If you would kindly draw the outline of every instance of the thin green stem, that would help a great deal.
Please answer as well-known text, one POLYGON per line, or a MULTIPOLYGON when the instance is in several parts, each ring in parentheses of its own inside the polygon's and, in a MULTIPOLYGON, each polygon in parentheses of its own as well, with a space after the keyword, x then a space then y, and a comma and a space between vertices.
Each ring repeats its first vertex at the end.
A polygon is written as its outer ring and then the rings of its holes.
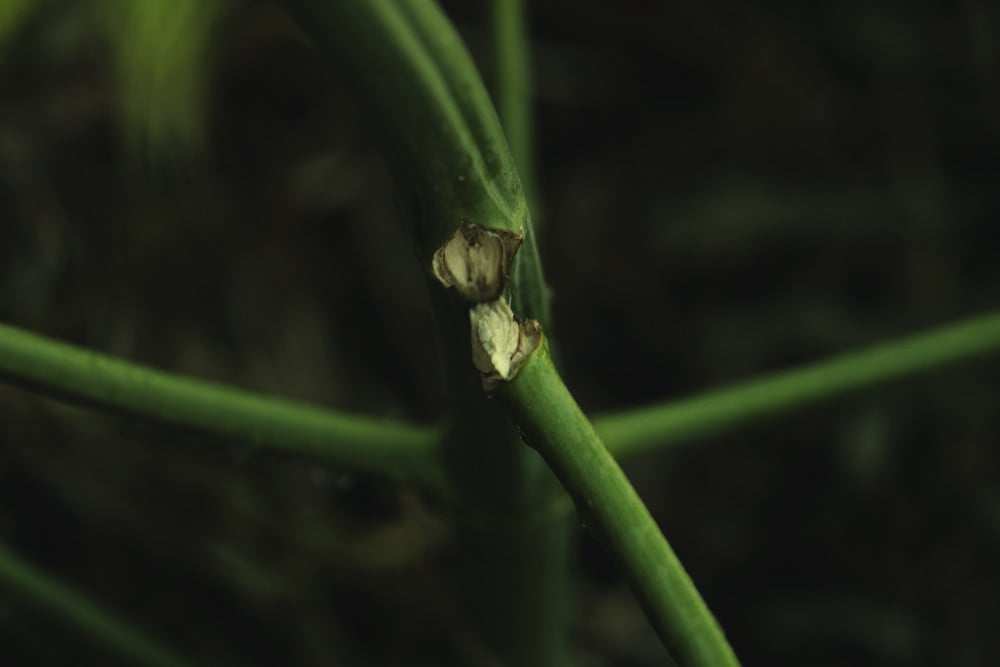
POLYGON ((615 457, 620 459, 661 448, 670 447, 729 432, 747 424, 851 393, 930 372, 944 366, 966 362, 1000 353, 1000 314, 989 314, 860 350, 843 354, 815 364, 671 402, 594 418, 594 426, 606 441, 615 457))
POLYGON ((494 87, 498 113, 531 209, 535 209, 536 197, 534 138, 530 41, 527 37, 525 0, 492 0, 490 4, 495 80, 494 87))
POLYGON ((494 72, 494 90, 499 118, 511 150, 532 214, 526 225, 525 241, 516 257, 512 271, 511 306, 520 316, 539 320, 551 335, 552 327, 548 289, 545 283, 538 249, 537 184, 535 174, 534 134, 530 43, 527 36, 526 3, 522 0, 491 0, 490 6, 494 72))
POLYGON ((135 415, 240 441, 248 446, 299 455, 397 479, 414 479, 438 486, 442 475, 439 451, 443 435, 440 427, 416 426, 372 418, 344 414, 162 372, 52 340, 5 325, 0 325, 0 377, 68 401, 94 405, 111 411, 135 415))
POLYGON ((0 543, 0 584, 12 590, 29 602, 59 617, 67 624, 104 645, 108 649, 134 664, 152 667, 191 667, 189 663, 176 656, 136 628, 23 560, 0 543))
POLYGON ((723 667, 739 664, 714 618, 653 519, 630 483, 572 397, 552 363, 546 345, 533 352, 514 379, 499 385, 495 395, 508 410, 527 443, 539 452, 573 498, 584 521, 600 533, 620 560, 653 626, 667 647, 685 665, 692 667, 723 667))

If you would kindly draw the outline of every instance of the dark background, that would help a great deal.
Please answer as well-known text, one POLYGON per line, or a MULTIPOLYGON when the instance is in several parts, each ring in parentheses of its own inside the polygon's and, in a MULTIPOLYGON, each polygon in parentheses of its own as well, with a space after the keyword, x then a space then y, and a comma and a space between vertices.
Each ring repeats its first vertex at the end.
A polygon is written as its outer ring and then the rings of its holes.
MULTIPOLYGON (((717 0, 700 3, 534 3, 531 19, 537 96, 541 240, 568 382, 587 411, 602 412, 680 396, 996 308, 999 283, 996 187, 1000 176, 1000 8, 988 0, 937 4, 892 2, 756 3, 717 0)), ((160 368, 366 414, 432 422, 444 409, 427 294, 406 233, 395 218, 391 182, 376 150, 378 131, 340 73, 323 64, 272 3, 244 0, 2 0, 0 7, 0 321, 160 368)), ((467 641, 452 603, 451 536, 441 514, 416 493, 348 472, 248 453, 235 444, 90 412, 5 386, 0 389, 0 539, 28 559, 143 626, 185 655, 209 665, 402 665, 455 663, 467 641)), ((996 365, 979 363, 844 400, 708 442, 644 457, 626 467, 747 665, 991 665, 1000 663, 1000 504, 996 365)), ((582 665, 661 665, 665 657, 612 561, 585 536, 578 549, 574 631, 582 665)), ((102 649, 0 588, 0 662, 7 664, 114 664, 102 649)), ((485 5, 454 1, 447 7, 489 77, 485 5)))

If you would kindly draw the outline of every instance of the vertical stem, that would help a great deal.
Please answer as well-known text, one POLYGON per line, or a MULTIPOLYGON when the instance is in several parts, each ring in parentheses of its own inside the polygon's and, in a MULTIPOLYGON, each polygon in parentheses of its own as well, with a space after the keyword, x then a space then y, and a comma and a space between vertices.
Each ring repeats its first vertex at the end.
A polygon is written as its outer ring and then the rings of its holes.
MULTIPOLYGON (((509 474, 493 478, 512 485, 520 497, 510 507, 522 506, 508 516, 514 521, 503 530, 493 529, 480 557, 493 562, 497 572, 506 571, 507 577, 479 580, 493 590, 478 591, 501 602, 494 610, 503 614, 496 627, 506 627, 507 637, 495 636, 498 644, 517 648, 509 657, 514 665, 567 665, 572 663, 569 642, 570 601, 572 596, 570 554, 572 542, 571 505, 567 495, 539 455, 526 446, 501 412, 491 405, 492 417, 479 425, 503 424, 504 436, 498 451, 514 455, 519 461, 509 474)), ((534 144, 530 45, 527 38, 525 0, 492 0, 490 23, 493 45, 494 97, 498 113, 530 211, 537 202, 534 144)), ((537 222, 529 214, 525 225, 526 239, 514 262, 511 300, 517 311, 551 328, 551 318, 544 276, 536 242, 537 222)), ((455 360, 468 368, 468 357, 463 361, 460 353, 455 360)), ((494 456, 484 450, 480 464, 494 456)), ((465 473, 476 469, 474 461, 465 473)))
POLYGON ((498 113, 530 206, 535 207, 537 194, 535 174, 534 136, 530 42, 527 38, 525 0, 491 0, 491 30, 493 46, 494 76, 494 94, 498 113))
POLYGON ((499 407, 484 396, 479 375, 470 362, 469 327, 465 304, 455 304, 448 294, 437 294, 435 308, 442 331, 443 354, 457 420, 451 441, 446 445, 446 461, 458 500, 456 519, 463 552, 463 568, 459 578, 466 612, 486 650, 507 665, 521 667, 558 667, 571 664, 569 644, 569 601, 570 595, 569 550, 571 543, 571 502, 537 452, 525 446, 499 407))
POLYGON ((548 293, 541 268, 538 246, 539 220, 539 204, 537 183, 533 102, 533 86, 530 42, 528 38, 526 0, 491 0, 490 9, 494 80, 493 85, 498 115, 519 175, 531 215, 526 225, 524 243, 515 260, 512 279, 513 288, 511 302, 512 307, 520 316, 539 320, 551 337, 553 333, 548 293))
MULTIPOLYGON (((485 88, 457 33, 433 0, 282 0, 306 31, 352 75, 386 129, 386 143, 400 193, 411 198, 400 206, 411 222, 421 262, 431 275, 432 254, 466 222, 515 236, 530 235, 526 200, 505 138, 485 88)), ((464 561, 462 588, 467 605, 466 615, 487 650, 506 665, 548 667, 568 664, 567 600, 569 591, 567 514, 557 510, 567 504, 565 493, 539 456, 523 444, 503 414, 486 398, 471 360, 468 306, 438 284, 432 284, 446 376, 452 391, 455 427, 445 455, 457 497, 456 520, 464 561)), ((511 275, 512 299, 523 313, 547 323, 541 268, 530 236, 519 254, 511 275)))

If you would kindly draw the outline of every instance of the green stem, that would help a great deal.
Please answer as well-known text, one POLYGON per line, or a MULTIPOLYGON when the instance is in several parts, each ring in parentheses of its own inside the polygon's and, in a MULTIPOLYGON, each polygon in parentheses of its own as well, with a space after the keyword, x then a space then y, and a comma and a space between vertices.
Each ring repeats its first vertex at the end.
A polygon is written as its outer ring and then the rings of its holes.
MULTIPOLYGON (((432 254, 465 223, 516 237, 527 236, 512 271, 512 300, 531 316, 547 321, 541 268, 528 226, 528 209, 507 143, 485 88, 457 33, 432 0, 282 0, 319 47, 333 56, 333 64, 350 74, 386 130, 386 148, 397 179, 397 193, 405 198, 400 207, 412 222, 421 262, 430 275, 432 254)), ((568 664, 569 529, 563 492, 538 455, 523 445, 502 413, 485 398, 470 359, 468 305, 432 281, 431 292, 440 333, 443 365, 451 394, 454 423, 444 451, 456 504, 457 533, 463 549, 462 580, 466 617, 486 652, 510 665, 547 667, 568 664)))
POLYGON ((145 665, 151 667, 189 667, 189 663, 175 656, 140 631, 61 583, 22 560, 0 543, 0 582, 32 603, 62 618, 64 622, 75 627, 84 634, 101 642, 109 649, 134 664, 145 665))
POLYGON ((460 501, 456 508, 457 526, 465 556, 460 577, 466 612, 481 641, 503 664, 524 667, 560 667, 572 664, 569 637, 571 584, 569 564, 572 535, 567 497, 538 453, 526 447, 496 402, 487 400, 479 375, 470 361, 469 322, 464 303, 456 308, 452 298, 438 290, 434 294, 436 315, 441 327, 442 354, 456 422, 445 451, 455 497, 460 501))
POLYGON ((526 8, 524 0, 492 0, 490 4, 494 69, 494 87, 499 117, 513 156, 532 214, 526 224, 525 240, 515 259, 512 271, 511 306, 519 316, 538 320, 551 335, 553 331, 548 290, 545 283, 537 243, 538 227, 535 168, 534 137, 530 48, 526 26, 526 8))
POLYGON ((459 36, 432 0, 382 0, 374 2, 351 0, 281 0, 321 49, 335 57, 335 64, 354 78, 392 138, 386 144, 397 177, 404 181, 414 198, 413 212, 420 228, 415 236, 425 265, 434 251, 465 221, 492 229, 523 233, 527 208, 507 145, 487 93, 459 36))
POLYGON ((443 435, 440 428, 416 426, 338 413, 206 382, 173 375, 48 339, 0 323, 0 376, 72 402, 91 404, 115 412, 126 413, 237 440, 249 446, 290 453, 393 478, 418 480, 435 486, 440 485, 442 473, 438 450, 443 435))
POLYGON ((962 363, 1000 353, 1000 314, 989 314, 860 350, 843 354, 815 364, 668 403, 594 418, 594 426, 606 441, 615 457, 619 459, 666 447, 670 447, 729 432, 747 424, 851 393, 930 372, 947 365, 962 363))
POLYGON ((722 631, 638 495, 564 385, 544 344, 531 355, 513 379, 498 386, 496 396, 507 409, 526 441, 540 453, 571 495, 584 521, 593 525, 604 538, 620 560, 653 626, 669 650, 675 653, 681 663, 690 667, 725 667, 739 664, 722 631))
POLYGON ((531 208, 535 209, 537 191, 534 170, 535 165, 530 44, 527 38, 525 0, 491 0, 491 22, 495 69, 495 95, 498 113, 531 208))

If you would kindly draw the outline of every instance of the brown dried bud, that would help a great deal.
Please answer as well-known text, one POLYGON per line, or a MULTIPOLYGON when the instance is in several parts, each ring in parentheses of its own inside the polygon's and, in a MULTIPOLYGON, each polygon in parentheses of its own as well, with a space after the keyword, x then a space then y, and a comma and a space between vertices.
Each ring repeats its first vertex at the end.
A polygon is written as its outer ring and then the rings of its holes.
POLYGON ((487 229, 468 222, 463 222, 452 238, 436 251, 432 260, 432 269, 436 278, 446 287, 453 287, 466 299, 474 302, 493 300, 499 297, 504 287, 511 262, 524 237, 511 232, 487 229))

